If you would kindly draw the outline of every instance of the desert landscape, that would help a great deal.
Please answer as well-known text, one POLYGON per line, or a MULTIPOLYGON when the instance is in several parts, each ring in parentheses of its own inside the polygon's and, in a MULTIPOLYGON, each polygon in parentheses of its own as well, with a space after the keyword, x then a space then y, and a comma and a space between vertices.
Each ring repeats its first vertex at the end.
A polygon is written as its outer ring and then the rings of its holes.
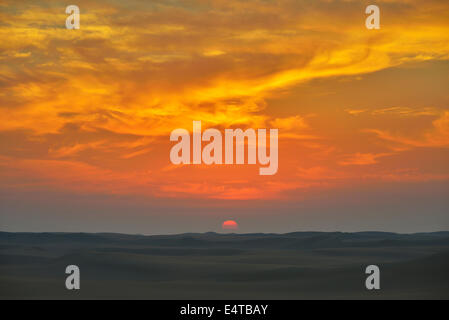
POLYGON ((402 234, 379 232, 298 232, 283 234, 236 234, 206 233, 151 236, 104 233, 18 233, 0 232, 0 299, 350 299, 449 299, 449 232, 402 234), (380 290, 366 290, 365 285, 365 267, 372 264, 380 266, 380 290), (67 290, 64 285, 66 277, 65 267, 74 264, 80 268, 81 290, 67 290))

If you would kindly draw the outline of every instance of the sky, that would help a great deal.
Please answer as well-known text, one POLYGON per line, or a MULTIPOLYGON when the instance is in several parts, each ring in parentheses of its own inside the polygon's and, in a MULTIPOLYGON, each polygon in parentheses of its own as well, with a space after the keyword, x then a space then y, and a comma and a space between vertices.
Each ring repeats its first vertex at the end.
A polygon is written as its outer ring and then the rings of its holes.
POLYGON ((224 220, 235 220, 239 225, 237 232, 286 232, 310 230, 423 232, 449 229, 449 3, 445 0, 387 0, 374 2, 380 9, 380 30, 365 28, 367 1, 299 0, 225 0, 75 1, 80 10, 80 29, 68 30, 65 25, 67 3, 59 1, 0 1, 0 107, 3 116, 0 125, 0 231, 65 231, 158 234, 219 231, 224 220), (170 133, 179 127, 192 131, 192 121, 202 121, 202 129, 256 128, 275 128, 279 130, 279 157, 277 174, 269 176, 259 176, 259 165, 175 165, 170 162, 170 133))

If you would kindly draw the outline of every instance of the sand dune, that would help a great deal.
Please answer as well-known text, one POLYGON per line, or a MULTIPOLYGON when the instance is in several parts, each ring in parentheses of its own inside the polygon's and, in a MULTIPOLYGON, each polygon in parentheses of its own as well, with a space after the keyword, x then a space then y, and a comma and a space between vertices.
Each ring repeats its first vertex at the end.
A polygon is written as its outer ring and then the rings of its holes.
POLYGON ((221 234, 213 233, 152 236, 112 234, 60 233, 12 233, 0 232, 0 299, 43 299, 47 298, 68 299, 126 299, 130 298, 147 299, 341 299, 351 298, 360 299, 431 299, 449 299, 449 232, 402 234, 375 232, 348 233, 300 232, 284 234, 221 234), (81 268, 81 289, 75 292, 65 289, 65 267, 73 263, 81 268), (365 267, 371 264, 377 264, 381 270, 381 290, 370 291, 365 288, 365 267))

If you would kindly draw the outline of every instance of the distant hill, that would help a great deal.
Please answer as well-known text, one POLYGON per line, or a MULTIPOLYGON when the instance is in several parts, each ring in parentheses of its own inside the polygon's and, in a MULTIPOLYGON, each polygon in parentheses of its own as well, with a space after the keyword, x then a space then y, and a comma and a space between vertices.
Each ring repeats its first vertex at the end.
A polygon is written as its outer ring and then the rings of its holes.
POLYGON ((357 232, 353 233, 339 232, 297 232, 282 234, 265 234, 261 233, 243 234, 222 234, 210 232, 204 233, 190 233, 174 235, 161 235, 149 236, 108 233, 20 233, 0 232, 0 244, 24 244, 28 243, 51 244, 83 244, 110 245, 114 244, 129 245, 149 245, 169 247, 229 247, 252 248, 302 249, 346 247, 400 246, 406 246, 410 245, 417 246, 444 246, 449 245, 449 230, 444 232, 404 234, 381 232, 357 232))

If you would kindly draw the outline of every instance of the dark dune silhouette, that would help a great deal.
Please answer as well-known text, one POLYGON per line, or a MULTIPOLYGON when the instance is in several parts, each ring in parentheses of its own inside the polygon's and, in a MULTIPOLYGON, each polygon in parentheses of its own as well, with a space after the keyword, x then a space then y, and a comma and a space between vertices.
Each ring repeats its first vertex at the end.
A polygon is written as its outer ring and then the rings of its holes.
POLYGON ((0 232, 0 298, 5 299, 126 299, 130 298, 145 299, 315 299, 449 299, 449 232, 402 234, 379 232, 344 233, 340 232, 298 232, 283 234, 227 234, 209 233, 150 236, 103 233, 14 233, 0 232), (71 264, 79 265, 81 272, 81 290, 71 292, 65 288, 65 267, 71 264), (381 289, 370 291, 365 288, 365 267, 371 264, 379 265, 381 272, 381 289))

